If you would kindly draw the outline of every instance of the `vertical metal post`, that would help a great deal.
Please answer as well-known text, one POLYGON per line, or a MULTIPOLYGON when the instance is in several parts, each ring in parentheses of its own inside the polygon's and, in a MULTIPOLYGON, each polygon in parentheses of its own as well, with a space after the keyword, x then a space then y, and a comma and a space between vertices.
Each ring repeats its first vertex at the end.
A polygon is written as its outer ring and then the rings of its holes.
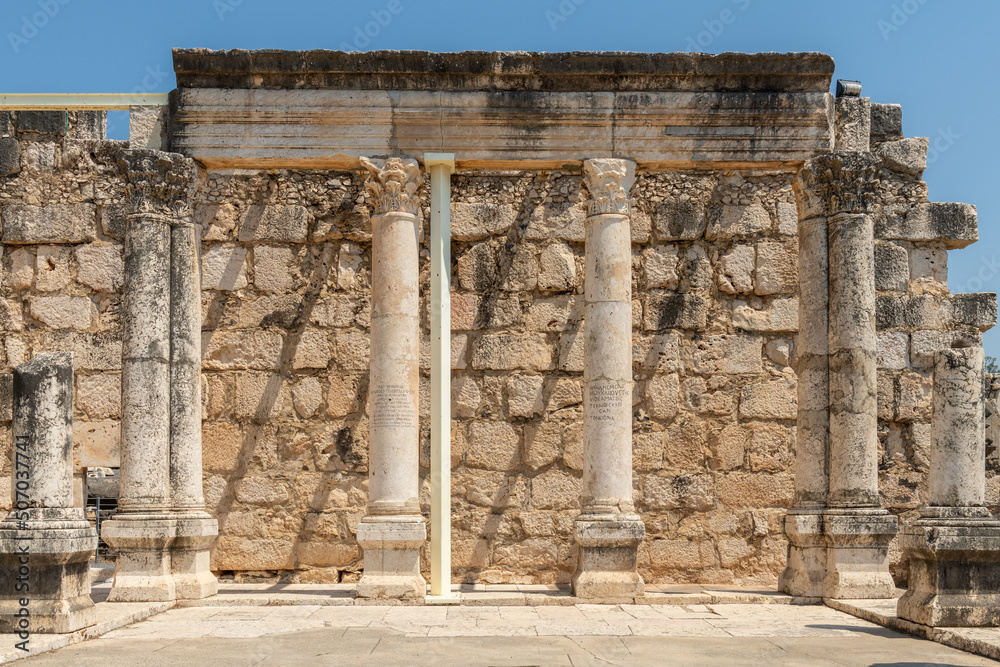
POLYGON ((445 153, 424 154, 424 164, 431 174, 431 263, 430 271, 431 289, 430 323, 431 327, 431 487, 431 592, 426 601, 429 604, 456 604, 460 599, 451 592, 451 549, 450 426, 451 418, 450 359, 451 355, 450 288, 451 265, 450 252, 450 177, 454 170, 454 154, 445 153))

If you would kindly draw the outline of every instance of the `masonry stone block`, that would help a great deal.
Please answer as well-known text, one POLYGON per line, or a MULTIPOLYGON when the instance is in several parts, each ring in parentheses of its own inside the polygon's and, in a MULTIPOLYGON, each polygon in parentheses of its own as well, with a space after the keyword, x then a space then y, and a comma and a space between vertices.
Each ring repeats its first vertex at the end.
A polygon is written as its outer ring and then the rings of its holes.
POLYGON ((18 140, 12 137, 0 137, 0 176, 8 176, 20 172, 20 148, 18 140))
POLYGON ((643 328, 648 331, 667 329, 699 329, 704 327, 707 321, 708 311, 708 303, 706 298, 700 294, 663 292, 656 290, 652 290, 644 303, 643 322, 643 328))
POLYGON ((894 243, 880 241, 875 244, 875 273, 876 291, 886 291, 907 292, 910 276, 908 254, 906 248, 894 243))
POLYGON ((927 166, 927 155, 929 144, 929 139, 924 137, 899 139, 885 142, 876 149, 876 153, 881 156, 888 168, 900 172, 914 176, 919 176, 927 166))
POLYGON ((722 240, 734 238, 746 238, 772 229, 772 222, 769 212, 759 203, 753 203, 748 205, 724 205, 719 214, 711 218, 705 235, 707 240, 722 240))
POLYGON ((19 111, 17 121, 19 132, 53 135, 66 135, 68 128, 68 114, 65 110, 58 111, 19 111))
POLYGON ((90 204, 52 204, 45 206, 40 206, 21 204, 12 204, 4 207, 2 211, 2 241, 6 244, 66 243, 80 243, 94 241, 96 231, 94 206, 90 204))
POLYGON ((484 239, 490 236, 507 232, 514 223, 515 219, 515 211, 513 206, 502 204, 456 202, 451 204, 451 231, 453 240, 462 241, 471 241, 484 239))
POLYGON ((706 208, 703 203, 695 201, 671 201, 660 202, 653 211, 652 217, 654 233, 656 238, 661 241, 690 240, 697 239, 705 233, 707 222, 706 208))
POLYGON ((949 249, 963 248, 978 240, 978 224, 976 207, 968 204, 931 202, 918 204, 908 207, 896 206, 887 208, 876 221, 876 237, 880 239, 927 242, 936 241, 941 242, 949 249))
POLYGON ((304 243, 307 239, 307 235, 312 216, 308 208, 298 205, 250 205, 239 218, 237 235, 240 241, 270 241, 304 243))
POLYGON ((898 104, 887 104, 871 103, 870 108, 870 131, 872 140, 881 141, 903 138, 902 123, 902 107, 898 104))

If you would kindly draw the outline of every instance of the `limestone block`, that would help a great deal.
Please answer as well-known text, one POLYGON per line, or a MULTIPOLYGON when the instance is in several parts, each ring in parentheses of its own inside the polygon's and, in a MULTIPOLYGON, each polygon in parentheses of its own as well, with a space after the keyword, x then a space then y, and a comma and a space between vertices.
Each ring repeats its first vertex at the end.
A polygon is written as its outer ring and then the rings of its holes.
POLYGON ((754 292, 759 295, 784 294, 793 294, 797 292, 798 277, 795 253, 784 244, 776 242, 765 241, 757 244, 756 261, 756 279, 754 287, 754 292))
POLYGON ((322 404, 323 398, 322 386, 318 378, 314 377, 304 377, 292 388, 292 396, 293 406, 297 414, 300 418, 307 419, 313 416, 318 411, 322 404))
POLYGON ((237 236, 240 241, 269 241, 303 243, 307 240, 307 235, 312 216, 309 208, 299 205, 269 205, 250 205, 239 218, 237 236))
POLYGON ((7 285, 15 289, 27 289, 33 285, 35 274, 35 259, 31 251, 25 248, 16 248, 10 255, 10 270, 3 277, 3 282, 7 285))
MULTIPOLYGON (((0 331, 11 332, 23 331, 24 327, 23 316, 21 306, 19 302, 0 299, 0 331)), ((8 357, 10 357, 10 351, 8 348, 8 357)), ((13 340, 9 341, 13 344, 13 340)))
POLYGON ((90 204, 53 204, 42 206, 12 204, 2 208, 2 240, 3 244, 70 243, 80 243, 94 241, 96 232, 96 223, 94 206, 90 204))
POLYGON ((12 418, 13 396, 13 376, 9 373, 2 373, 0 376, 0 422, 10 422, 12 418))
POLYGON ((911 372, 905 372, 898 377, 899 389, 897 409, 897 418, 902 421, 911 421, 916 420, 925 421, 931 418, 933 378, 931 374, 922 374, 911 372))
POLYGON ((925 137, 917 137, 915 138, 904 138, 885 142, 876 148, 875 152, 880 155, 887 167, 895 171, 915 176, 919 176, 926 168, 929 139, 925 137))
POLYGON ((715 470, 733 470, 743 467, 749 442, 749 435, 746 428, 738 424, 728 424, 718 430, 714 430, 709 433, 710 467, 715 470))
POLYGON ((682 254, 681 267, 683 275, 680 286, 679 291, 684 292, 705 292, 711 290, 713 286, 713 275, 712 264, 704 247, 697 245, 693 245, 685 249, 682 254))
POLYGON ((246 248, 218 245, 213 245, 203 251, 201 266, 201 285, 204 290, 225 290, 230 291, 243 289, 248 285, 247 276, 247 252, 246 248))
POLYGON ((56 246, 39 246, 36 251, 36 277, 35 286, 39 291, 48 292, 61 290, 71 281, 71 254, 69 248, 56 246))
POLYGON ((793 462, 793 454, 795 446, 796 428, 773 422, 749 422, 747 426, 750 435, 747 449, 749 468, 755 472, 781 472, 789 469, 793 462))
POLYGON ((768 342, 765 346, 765 353, 770 360, 778 365, 787 367, 792 365, 794 358, 794 345, 792 341, 788 339, 776 339, 768 342))
POLYGON ((537 414, 542 414, 545 407, 542 392, 544 378, 539 375, 525 375, 519 374, 506 377, 506 388, 508 404, 508 413, 510 417, 531 417, 537 414))
POLYGON ((789 472, 770 474, 755 472, 731 472, 717 475, 715 481, 717 502, 731 508, 772 508, 790 507, 794 496, 794 475, 789 472))
POLYGON ((923 289, 930 292, 944 292, 947 288, 947 263, 948 253, 944 248, 926 247, 916 247, 909 253, 909 267, 911 280, 915 282, 914 289, 923 289))
POLYGON ((565 290, 572 289, 576 284, 576 259, 571 249, 564 243, 554 243, 545 247, 540 254, 539 259, 538 290, 565 290))
POLYGON ((0 140, 0 177, 7 176, 20 172, 20 148, 18 140, 12 137, 2 137, 0 140))
POLYGON ((734 327, 748 331, 771 332, 794 332, 798 330, 798 319, 799 301, 797 297, 777 299, 767 302, 760 308, 755 308, 742 301, 734 301, 732 319, 734 327))
POLYGON ((507 232, 514 223, 515 219, 515 211, 513 206, 505 204, 497 204, 457 202, 451 204, 451 234, 453 240, 462 241, 469 241, 480 240, 490 236, 507 232))
POLYGON ((951 295, 947 303, 947 313, 952 323, 978 328, 981 332, 985 332, 997 323, 997 297, 995 293, 964 293, 951 295))
POLYGON ((838 97, 835 102, 834 126, 835 144, 834 151, 864 152, 869 151, 871 122, 870 99, 863 97, 838 97))
POLYGON ((728 379, 723 376, 717 376, 707 379, 699 377, 685 379, 681 386, 681 392, 686 410, 695 413, 713 415, 727 415, 733 413, 735 406, 735 397, 733 391, 728 388, 728 379))
POLYGON ((668 200, 658 204, 652 215, 654 233, 657 239, 662 241, 683 240, 692 240, 700 238, 705 232, 707 223, 705 206, 702 202, 692 201, 668 200))
POLYGON ((673 372, 677 370, 680 356, 679 341, 679 335, 675 332, 647 336, 634 336, 632 351, 634 367, 647 372, 673 372))
POLYGON ((530 331, 561 331, 566 329, 570 326, 570 322, 577 322, 582 319, 582 299, 571 295, 556 295, 558 296, 542 297, 536 298, 528 308, 524 316, 524 324, 526 329, 530 331))
POLYGON ((294 568, 294 541, 280 538, 266 539, 248 539, 223 535, 218 538, 212 548, 211 565, 212 570, 285 570, 294 568))
POLYGON ((558 459, 562 451, 562 438, 565 428, 564 424, 557 422, 540 422, 526 425, 524 430, 525 438, 525 464, 532 470, 537 470, 550 464, 558 459))
POLYGON ((530 507, 537 509, 557 509, 561 510, 576 509, 580 508, 581 482, 579 478, 573 475, 556 470, 551 470, 536 476, 530 480, 530 507))
POLYGON ((779 234, 787 236, 797 236, 798 232, 798 213, 796 205, 792 203, 782 202, 777 203, 778 231, 779 234))
POLYGON ((327 331, 307 330, 301 334, 296 342, 292 364, 294 369, 317 368, 326 368, 332 359, 331 347, 327 331))
POLYGON ((686 343, 681 350, 681 357, 684 369, 697 374, 706 375, 718 373, 731 374, 751 374, 761 372, 763 368, 762 359, 762 350, 763 340, 761 336, 737 334, 721 334, 723 335, 705 336, 696 342, 686 343))
POLYGON ((910 344, 908 335, 904 332, 894 332, 890 333, 878 333, 877 338, 877 367, 881 369, 887 369, 900 370, 908 367, 908 356, 910 344))
POLYGON ((360 395, 361 387, 361 380, 356 376, 348 376, 330 375, 325 384, 326 416, 333 418, 343 417, 360 410, 363 397, 360 395))
POLYGON ((234 413, 237 417, 254 419, 259 422, 263 422, 273 418, 284 417, 290 417, 292 409, 288 388, 279 375, 270 373, 242 373, 236 376, 236 399, 234 407, 234 413))
POLYGON ((45 325, 55 329, 88 329, 97 315, 97 309, 91 300, 85 297, 54 296, 42 297, 31 297, 29 301, 31 316, 45 325))
POLYGON ((297 274, 296 254, 292 249, 285 247, 263 246, 255 246, 253 253, 253 285, 261 292, 282 293, 292 289, 296 282, 297 274))
POLYGON ((876 298, 876 327, 880 329, 901 328, 917 328, 942 329, 950 318, 947 303, 931 295, 895 295, 879 294, 876 298))
POLYGON ((247 476, 237 481, 234 486, 235 496, 239 502, 252 505, 265 506, 270 506, 286 502, 290 497, 287 485, 284 481, 260 476, 247 476))
POLYGON ((755 250, 753 246, 747 245, 737 245, 720 258, 719 265, 718 286, 721 291, 732 294, 741 293, 752 293, 754 288, 755 250))
POLYGON ((640 482, 642 503, 648 510, 656 511, 671 510, 683 510, 706 511, 715 508, 715 485, 711 475, 703 474, 685 474, 674 476, 647 475, 642 477, 640 482))
POLYGON ((524 232, 524 238, 530 240, 546 240, 552 238, 566 241, 581 242, 585 241, 584 223, 585 211, 576 202, 544 203, 538 206, 531 212, 528 225, 524 232))
MULTIPOLYGON (((64 331, 48 333, 43 337, 40 345, 42 349, 60 349, 72 351, 74 355, 74 366, 76 370, 95 371, 120 370, 122 361, 122 343, 120 334, 113 332, 105 332, 92 334, 64 331)), ((7 353, 9 359, 13 351, 11 347, 15 339, 8 337, 7 344, 7 353)), ((2 306, 4 302, 0 300, 0 314, 2 314, 2 306)))
POLYGON ((469 428, 469 448, 466 454, 466 462, 470 467, 498 471, 514 471, 520 464, 519 437, 517 431, 509 424, 505 422, 474 422, 469 428))
POLYGON ((57 111, 20 111, 17 118, 18 130, 22 132, 36 134, 65 135, 68 130, 68 113, 64 110, 57 111))
POLYGON ((720 214, 711 218, 705 236, 707 240, 721 240, 737 238, 745 238, 755 234, 772 230, 772 221, 769 213, 758 201, 748 205, 724 205, 720 214))
POLYGON ((122 288, 124 267, 121 247, 117 245, 108 245, 90 244, 78 246, 75 250, 75 255, 78 268, 77 275, 77 281, 97 291, 108 292, 117 292, 122 288))
POLYGON ((768 380, 747 385, 741 389, 739 415, 743 418, 779 419, 795 419, 797 415, 796 382, 794 378, 784 378, 786 379, 768 380))
POLYGON ((452 402, 454 417, 467 418, 476 416, 481 400, 481 394, 475 379, 467 376, 461 376, 453 380, 452 385, 452 402))
POLYGON ((581 472, 584 468, 583 429, 583 422, 572 422, 564 426, 562 441, 563 450, 562 455, 563 465, 572 470, 581 472))
POLYGON ((682 329, 702 329, 706 326, 708 314, 708 303, 705 297, 699 294, 687 293, 680 294, 667 291, 652 290, 645 300, 643 314, 643 328, 648 331, 677 328, 682 329))
POLYGON ((553 369, 552 351, 544 334, 487 334, 476 339, 473 345, 472 367, 477 369, 490 370, 549 370, 553 369))
POLYGON ((75 112, 75 120, 70 134, 71 138, 84 140, 99 141, 107 139, 107 111, 102 110, 90 111, 79 110, 75 112))
POLYGON ((357 312, 367 303, 344 294, 334 293, 326 293, 319 298, 310 313, 310 324, 321 327, 348 327, 354 323, 357 312))
POLYGON ((468 290, 479 291, 495 288, 500 283, 500 259, 498 255, 502 244, 497 240, 491 240, 474 245, 457 258, 455 272, 461 287, 468 290))
POLYGON ((364 259, 362 249, 358 244, 347 242, 340 244, 337 260, 337 285, 340 290, 352 290, 364 284, 363 269, 364 259))
POLYGON ((129 149, 145 149, 159 151, 169 151, 168 136, 169 111, 167 106, 155 105, 134 105, 129 107, 129 149))
POLYGON ((677 414, 679 403, 679 393, 680 387, 679 376, 675 373, 663 375, 656 375, 646 382, 646 409, 653 418, 662 420, 671 419, 677 414))
POLYGON ((679 283, 679 277, 677 273, 678 259, 678 250, 676 245, 655 245, 643 250, 642 257, 644 284, 646 288, 657 288, 676 289, 679 283))
POLYGON ((908 254, 905 248, 895 243, 879 241, 875 246, 875 282, 877 291, 886 291, 907 292, 909 285, 910 274, 908 254))
POLYGON ((634 433, 632 450, 633 458, 633 469, 637 472, 654 472, 659 470, 663 467, 664 451, 664 432, 659 432, 634 433))
POLYGON ((578 405, 582 404, 583 400, 583 389, 581 380, 571 378, 557 378, 554 383, 550 379, 548 383, 550 387, 548 391, 549 397, 546 408, 550 413, 569 406, 578 405))
POLYGON ((370 355, 370 337, 363 332, 348 330, 335 333, 334 340, 335 359, 342 369, 346 371, 368 371, 370 355))
POLYGON ((702 471, 704 467, 708 445, 707 424, 701 420, 685 420, 670 425, 665 433, 664 444, 665 459, 670 468, 686 471, 702 471))
POLYGON ((121 376, 116 373, 103 373, 92 375, 77 375, 74 399, 76 410, 93 419, 115 419, 120 418, 121 386, 121 376))
POLYGON ((453 334, 451 338, 451 369, 456 370, 465 369, 467 364, 468 350, 468 336, 464 334, 453 334))
MULTIPOLYGON (((513 257, 510 261, 510 266, 502 277, 501 288, 508 291, 524 291, 533 290, 537 284, 538 272, 538 264, 535 257, 535 248, 532 244, 522 243, 516 247, 513 257)), ((471 283, 468 278, 466 282, 471 283)))
POLYGON ((207 370, 277 369, 281 357, 283 342, 281 334, 258 331, 217 331, 219 332, 204 332, 202 341, 203 357, 203 368, 207 370))
POLYGON ((121 433, 120 422, 103 420, 91 421, 74 420, 73 429, 74 469, 86 467, 120 467, 120 447, 121 433))
POLYGON ((657 539, 650 542, 649 550, 651 563, 656 569, 677 570, 699 570, 717 565, 717 550, 712 540, 668 539, 657 539))
POLYGON ((935 241, 942 242, 947 249, 963 248, 978 240, 978 227, 976 207, 968 204, 931 202, 916 204, 911 207, 896 206, 887 208, 876 221, 875 234, 878 239, 918 241, 928 242, 935 241))
POLYGON ((870 130, 872 139, 881 141, 891 139, 902 138, 902 109, 900 104, 883 104, 871 103, 870 108, 870 130))
POLYGON ((56 164, 56 144, 52 142, 36 142, 23 145, 22 164, 25 169, 30 172, 45 173, 51 173, 55 170, 56 164))

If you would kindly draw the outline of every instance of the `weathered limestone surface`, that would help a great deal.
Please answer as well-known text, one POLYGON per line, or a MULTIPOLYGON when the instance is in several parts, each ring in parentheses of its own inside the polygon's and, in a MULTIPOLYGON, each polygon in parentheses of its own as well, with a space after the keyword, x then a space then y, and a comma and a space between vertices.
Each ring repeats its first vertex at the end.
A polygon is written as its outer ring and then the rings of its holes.
POLYGON ((1000 626, 1000 593, 1000 524, 985 506, 984 391, 984 354, 982 348, 968 346, 968 341, 959 341, 950 349, 941 349, 935 355, 933 413, 928 505, 921 509, 919 518, 905 528, 899 544, 911 561, 909 587, 897 604, 897 612, 901 618, 933 627, 950 626, 1000 626))
POLYGON ((583 475, 581 513, 575 522, 574 535, 580 549, 578 567, 572 581, 575 595, 586 598, 633 598, 644 594, 643 578, 636 572, 638 549, 646 530, 635 510, 632 495, 632 389, 631 336, 632 331, 631 276, 630 192, 634 183, 634 163, 625 160, 593 159, 584 162, 584 183, 590 197, 587 202, 584 296, 584 318, 585 324, 583 394, 583 475))
POLYGON ((72 441, 73 419, 73 354, 68 352, 41 353, 15 369, 13 380, 13 463, 11 473, 14 507, 0 525, 0 633, 20 633, 20 639, 28 639, 31 633, 68 633, 93 625, 96 621, 95 607, 90 597, 89 561, 97 543, 97 533, 87 522, 82 508, 74 506, 72 441))
POLYGON ((418 266, 420 188, 423 180, 417 161, 391 158, 380 164, 364 161, 372 176, 368 187, 373 196, 371 368, 369 390, 369 496, 366 516, 358 525, 358 543, 364 550, 364 574, 358 584, 358 596, 375 598, 424 598, 427 585, 420 571, 420 549, 427 535, 419 509, 419 327, 418 266))

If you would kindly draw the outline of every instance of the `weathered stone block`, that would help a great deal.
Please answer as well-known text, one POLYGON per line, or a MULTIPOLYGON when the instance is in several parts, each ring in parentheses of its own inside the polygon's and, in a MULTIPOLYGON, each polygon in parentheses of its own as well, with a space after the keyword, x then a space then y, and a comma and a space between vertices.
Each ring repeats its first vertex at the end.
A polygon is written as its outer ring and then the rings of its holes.
POLYGON ((656 375, 646 382, 646 409, 653 418, 665 420, 674 417, 678 412, 680 383, 677 373, 672 373, 667 375, 656 375))
POLYGON ((865 152, 869 150, 871 120, 870 99, 863 97, 838 97, 835 102, 834 130, 835 134, 835 151, 865 152))
POLYGON ((538 475, 530 480, 530 506, 536 509, 559 509, 564 510, 580 508, 581 481, 578 477, 556 470, 552 470, 538 475))
POLYGON ((581 242, 585 240, 583 221, 585 217, 585 212, 577 202, 561 202, 544 204, 535 208, 531 213, 529 223, 524 233, 524 238, 530 240, 546 240, 552 238, 568 241, 581 242))
POLYGON ((35 271, 35 258, 31 251, 27 248, 16 248, 10 255, 10 269, 3 277, 3 282, 8 286, 14 289, 26 289, 31 287, 34 283, 35 271))
POLYGON ((647 288, 657 288, 676 289, 679 283, 679 277, 677 273, 678 257, 678 250, 676 245, 655 245, 643 251, 642 256, 644 283, 647 288))
POLYGON ((895 171, 915 176, 919 176, 926 169, 929 139, 925 137, 917 137, 894 140, 883 143, 876 149, 876 153, 881 156, 886 166, 895 171))
POLYGON ((297 369, 314 368, 326 368, 332 357, 328 335, 326 331, 306 330, 300 336, 296 344, 293 359, 293 368, 297 369))
POLYGON ((940 329, 949 319, 949 308, 938 299, 930 295, 902 295, 896 296, 879 294, 876 298, 876 325, 877 329, 902 328, 917 328, 940 329))
POLYGON ((10 332, 23 331, 24 325, 21 304, 16 301, 11 301, 0 299, 0 331, 10 332))
POLYGON ((966 294, 953 294, 948 301, 948 309, 952 323, 975 327, 984 332, 993 327, 997 321, 997 297, 995 293, 966 293, 966 294))
POLYGON ((212 333, 206 332, 203 336, 203 367, 208 370, 231 370, 252 368, 261 369, 276 369, 280 361, 283 342, 280 334, 257 331, 224 332, 220 331, 212 333))
POLYGON ((307 235, 312 216, 307 207, 298 205, 251 205, 240 217, 237 234, 240 241, 270 241, 304 243, 307 239, 307 235))
POLYGON ((202 254, 201 274, 202 282, 202 289, 211 290, 224 290, 231 291, 243 289, 248 285, 247 274, 247 248, 216 245, 205 250, 202 254))
POLYGON ((664 454, 667 464, 674 469, 686 471, 699 472, 703 470, 708 446, 707 424, 702 420, 694 419, 672 424, 668 427, 664 440, 665 444, 664 454))
POLYGON ((17 118, 18 128, 20 132, 56 135, 66 135, 68 128, 68 113, 62 109, 58 111, 20 111, 17 118))
POLYGON ((274 293, 283 293, 293 288, 297 279, 296 253, 291 249, 286 247, 258 246, 254 248, 254 259, 253 263, 254 275, 253 284, 259 291, 274 293))
POLYGON ((69 248, 57 246, 40 246, 36 252, 36 277, 35 286, 37 290, 47 292, 61 290, 71 281, 71 254, 69 248))
POLYGON ((97 309, 91 300, 85 297, 53 296, 43 297, 39 296, 30 298, 30 313, 33 318, 54 329, 76 329, 81 330, 89 328, 97 314, 97 309))
POLYGON ((514 206, 502 204, 456 202, 451 204, 451 232, 453 240, 462 241, 471 241, 483 239, 492 235, 505 233, 514 224, 515 218, 514 206))
POLYGON ((908 367, 908 355, 910 344, 909 335, 904 332, 893 332, 891 333, 880 333, 877 337, 877 368, 900 370, 908 367))
POLYGON ((650 510, 686 510, 705 511, 715 508, 715 485, 711 475, 685 474, 667 477, 655 475, 644 476, 641 481, 642 503, 650 510))
POLYGON ((121 388, 120 375, 116 373, 102 373, 93 375, 76 375, 76 390, 74 396, 75 408, 92 419, 120 419, 121 388))
POLYGON ((909 207, 890 207, 876 220, 875 231, 876 238, 882 239, 920 241, 940 241, 949 249, 963 248, 978 240, 978 224, 976 207, 970 204, 933 202, 919 204, 909 207))
POLYGON ((679 337, 676 331, 664 334, 657 334, 649 336, 634 336, 632 349, 633 359, 633 366, 646 372, 672 372, 677 370, 680 355, 679 344, 679 337))
POLYGON ((720 504, 733 508, 745 507, 752 508, 778 508, 791 506, 794 494, 794 475, 787 472, 773 474, 734 472, 717 475, 715 482, 717 499, 720 504))
POLYGON ((760 203, 756 202, 745 206, 741 205, 724 205, 719 216, 711 218, 705 236, 707 240, 721 240, 733 238, 743 238, 772 229, 772 221, 769 213, 760 203))
POLYGON ((539 375, 518 375, 509 376, 506 381, 508 404, 508 413, 510 417, 530 417, 543 412, 545 407, 542 392, 544 378, 539 375))
POLYGON ((19 143, 16 138, 10 137, 2 137, 0 140, 0 177, 14 174, 20 172, 20 150, 19 143))
POLYGON ((723 334, 712 336, 706 336, 695 343, 684 345, 682 349, 683 366, 685 370, 704 375, 719 373, 728 374, 749 374, 762 372, 762 353, 763 339, 759 336, 734 334, 723 334))
POLYGON ((902 109, 900 104, 882 104, 872 103, 870 107, 870 129, 871 139, 879 141, 903 137, 902 124, 902 109))
POLYGON ((89 111, 79 110, 75 112, 75 121, 70 132, 72 138, 83 140, 99 141, 107 139, 107 111, 103 110, 97 110, 89 111))
POLYGON ((656 238, 663 241, 682 240, 692 240, 700 238, 705 232, 707 223, 706 207, 703 203, 695 201, 680 201, 668 200, 657 205, 653 213, 652 218, 654 233, 656 238))
POLYGON ((687 293, 680 294, 655 290, 647 296, 644 306, 643 319, 643 328, 648 331, 676 328, 683 329, 701 329, 706 326, 708 313, 708 303, 705 297, 699 294, 687 293))
POLYGON ((737 245, 720 258, 719 265, 718 286, 721 291, 732 294, 740 293, 744 294, 754 292, 754 286, 755 248, 750 245, 737 245))
POLYGON ((2 241, 6 244, 67 243, 80 243, 94 241, 96 232, 96 224, 94 206, 90 204, 54 204, 43 206, 12 204, 4 207, 2 213, 2 241))
POLYGON ((743 301, 734 301, 732 321, 734 327, 748 331, 771 332, 794 332, 798 330, 798 308, 799 304, 797 296, 767 302, 759 309, 749 306, 743 301))
POLYGON ((91 244, 77 247, 75 253, 78 268, 77 275, 77 281, 97 291, 110 292, 117 292, 123 284, 124 265, 121 246, 115 245, 103 245, 91 244))
POLYGON ((910 275, 908 254, 906 248, 894 243, 880 241, 875 244, 875 282, 877 291, 887 291, 906 292, 908 288, 910 275))
POLYGON ((744 386, 741 391, 739 413, 741 418, 782 419, 795 419, 797 415, 797 405, 796 382, 794 378, 769 380, 744 386))
POLYGON ((470 467, 498 471, 514 471, 520 466, 519 438, 518 433, 508 422, 474 422, 469 428, 469 448, 466 454, 466 462, 470 467))
POLYGON ((106 420, 86 421, 74 421, 73 430, 74 466, 78 469, 84 467, 120 467, 120 442, 121 438, 120 421, 110 421, 106 420))
POLYGON ((539 255, 538 290, 568 290, 573 288, 577 283, 576 264, 576 258, 569 246, 564 243, 554 243, 545 247, 539 255))
POLYGON ((756 259, 756 279, 754 287, 754 292, 759 295, 784 294, 793 294, 797 292, 798 277, 795 253, 785 244, 769 241, 765 241, 757 244, 756 259))
POLYGON ((552 352, 544 334, 491 334, 480 336, 473 344, 472 368, 487 370, 513 370, 517 369, 534 370, 549 370, 553 369, 552 352))

